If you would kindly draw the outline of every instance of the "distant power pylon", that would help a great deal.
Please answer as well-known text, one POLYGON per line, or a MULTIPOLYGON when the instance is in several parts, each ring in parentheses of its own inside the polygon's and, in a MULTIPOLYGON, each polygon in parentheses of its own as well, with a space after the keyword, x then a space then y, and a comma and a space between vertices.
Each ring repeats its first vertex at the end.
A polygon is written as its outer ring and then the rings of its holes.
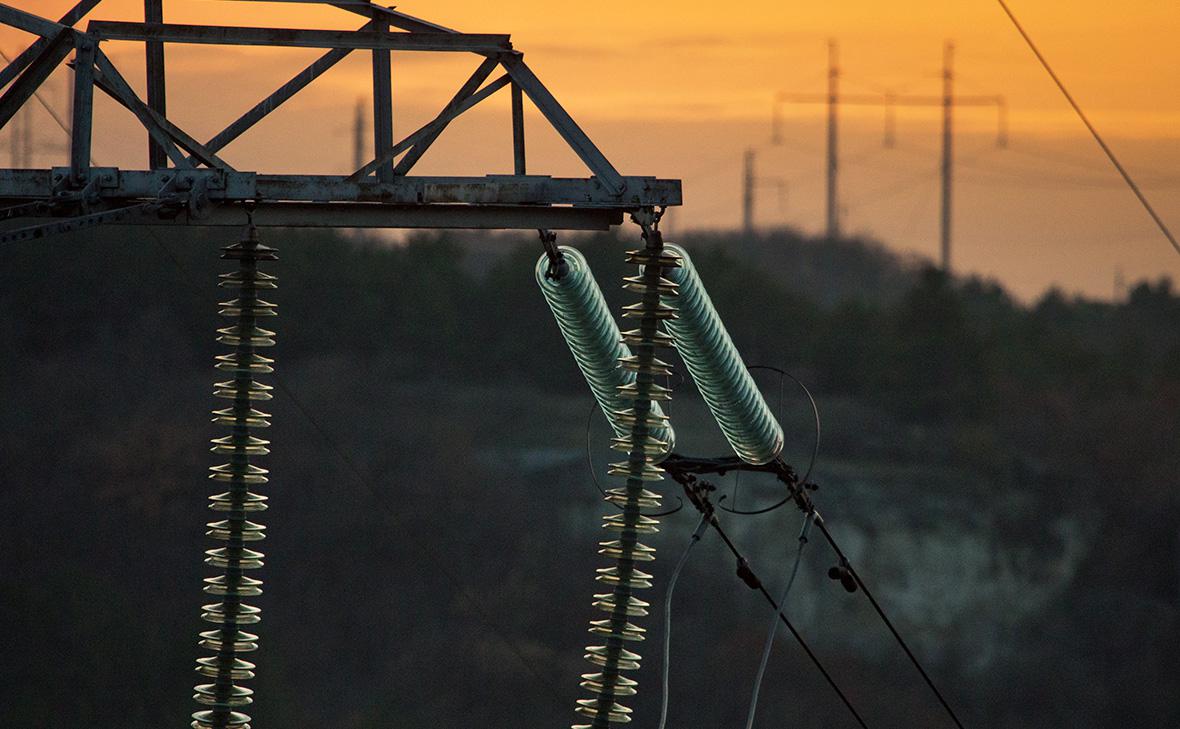
POLYGON ((25 106, 13 118, 9 126, 10 130, 10 160, 12 168, 23 169, 32 167, 33 151, 33 126, 31 118, 31 107, 25 106))
POLYGON ((755 231, 755 196, 757 187, 765 184, 773 186, 777 189, 781 206, 785 198, 787 190, 787 182, 779 176, 767 176, 759 177, 756 173, 756 152, 754 148, 747 148, 744 153, 743 160, 742 205, 742 229, 744 237, 751 238, 755 231))
POLYGON ((822 103, 827 105, 826 224, 827 237, 834 239, 839 236, 838 153, 838 110, 841 103, 862 106, 883 106, 886 110, 884 145, 892 148, 896 137, 894 111, 896 106, 925 107, 939 107, 943 109, 942 130, 940 231, 940 257, 943 270, 949 271, 951 263, 953 179, 953 111, 956 106, 995 106, 997 110, 997 146, 1007 146, 1007 101, 1002 95, 955 96, 953 72, 954 43, 948 40, 944 45, 942 77, 943 86, 942 95, 900 95, 893 93, 840 95, 838 83, 840 76, 836 41, 828 40, 828 89, 827 94, 781 92, 776 95, 772 115, 772 143, 782 143, 780 104, 788 103, 822 103))
POLYGON ((366 118, 367 114, 365 98, 358 98, 356 103, 353 127, 353 164, 352 169, 358 169, 364 166, 368 158, 366 153, 367 139, 366 118))
MULTIPOLYGON (((15 169, 28 169, 35 166, 35 153, 59 151, 65 148, 60 145, 35 137, 34 131, 37 126, 33 117, 33 105, 22 105, 13 115, 9 124, 5 127, 9 132, 9 155, 11 167, 15 169)), ((69 120, 72 115, 72 105, 67 107, 65 118, 61 116, 47 97, 39 92, 34 92, 33 96, 43 109, 63 131, 67 140, 70 136, 69 120)), ((72 74, 65 74, 64 97, 69 106, 72 97, 72 74)), ((11 63, 11 57, 0 49, 0 59, 7 63, 11 63)))

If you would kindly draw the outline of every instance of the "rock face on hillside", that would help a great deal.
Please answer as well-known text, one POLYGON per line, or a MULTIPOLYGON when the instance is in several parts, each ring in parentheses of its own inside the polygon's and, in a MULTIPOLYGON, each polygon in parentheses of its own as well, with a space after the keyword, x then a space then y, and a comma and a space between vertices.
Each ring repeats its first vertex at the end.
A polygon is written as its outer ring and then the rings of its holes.
MULTIPOLYGON (((825 515, 849 557, 890 614, 921 653, 939 662, 958 656, 965 670, 981 672, 996 668, 996 661, 1014 650, 1019 628, 1042 616, 1069 587, 1095 543, 1095 517, 1076 506, 1062 510, 1031 491, 1005 492, 1002 498, 989 498, 985 483, 977 483, 968 495, 962 489, 966 474, 945 474, 950 478, 924 477, 921 484, 882 474, 829 478, 825 485, 825 515)), ((822 620, 817 606, 809 613, 814 621, 822 620)), ((825 547, 816 540, 817 552, 825 547)))

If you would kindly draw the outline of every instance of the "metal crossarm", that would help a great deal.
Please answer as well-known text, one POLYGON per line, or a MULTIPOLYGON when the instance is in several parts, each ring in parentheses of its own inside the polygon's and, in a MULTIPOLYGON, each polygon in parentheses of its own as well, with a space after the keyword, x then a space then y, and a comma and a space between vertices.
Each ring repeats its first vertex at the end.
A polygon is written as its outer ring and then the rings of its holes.
POLYGON ((163 23, 163 0, 145 0, 144 22, 89 20, 84 30, 75 26, 100 6, 101 0, 81 0, 57 21, 0 3, 0 22, 38 37, 0 73, 0 129, 5 125, 73 51, 74 88, 69 157, 64 165, 38 170, 0 169, 0 209, 10 210, 0 242, 33 238, 83 225, 102 223, 211 226, 243 224, 247 209, 255 211, 257 224, 348 227, 605 229, 620 222, 626 212, 681 204, 680 181, 622 175, 524 61, 507 34, 468 34, 363 0, 236 0, 240 2, 291 2, 326 5, 365 19, 356 31, 163 23), (370 53, 373 63, 372 160, 348 175, 269 174, 264 170, 241 170, 221 152, 355 51, 370 53), (203 143, 170 119, 165 86, 165 48, 177 44, 323 48, 324 53, 203 143), (423 177, 409 174, 456 119, 505 87, 510 88, 512 173, 462 177, 423 177), (429 122, 395 142, 390 51, 470 53, 480 58, 479 66, 429 122), (94 92, 97 88, 131 113, 145 131, 149 170, 91 167, 91 140, 94 134, 94 92), (558 178, 526 173, 524 107, 526 97, 589 170, 586 178, 558 178), (136 90, 101 46, 108 41, 143 42, 146 56, 146 93, 136 90))
POLYGON ((87 31, 99 40, 132 41, 154 41, 191 44, 358 49, 376 49, 406 51, 458 51, 490 53, 511 50, 509 36, 501 34, 458 34, 323 30, 193 25, 112 21, 91 21, 87 31))

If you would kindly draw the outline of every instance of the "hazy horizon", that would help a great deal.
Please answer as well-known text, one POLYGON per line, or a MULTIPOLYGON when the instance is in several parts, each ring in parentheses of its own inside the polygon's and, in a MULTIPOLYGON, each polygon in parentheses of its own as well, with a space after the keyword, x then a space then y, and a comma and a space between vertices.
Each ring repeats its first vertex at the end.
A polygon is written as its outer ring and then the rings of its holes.
MULTIPOLYGON (((823 231, 824 109, 817 105, 783 106, 783 145, 769 145, 771 101, 776 90, 818 92, 825 87, 827 38, 839 39, 843 92, 938 94, 943 42, 956 41, 956 94, 1004 94, 1010 109, 1009 149, 994 148, 995 112, 964 107, 956 112, 954 269, 999 279, 1021 299, 1033 299, 1049 287, 1109 299, 1118 271, 1126 281, 1180 274, 1178 258, 1115 173, 993 1, 950 5, 924 0, 886 7, 864 0, 831 7, 757 2, 718 11, 711 6, 653 1, 639 6, 614 2, 555 10, 532 0, 492 5, 463 0, 443 4, 408 3, 398 9, 470 32, 508 32, 542 79, 621 172, 683 178, 686 204, 671 215, 676 229, 735 228, 740 224, 741 152, 751 146, 758 150, 757 224, 823 231)), ((1170 172, 1180 160, 1180 50, 1168 42, 1180 29, 1180 13, 1167 3, 1137 0, 1113 8, 1097 2, 1012 6, 1167 221, 1180 220, 1179 175, 1170 172)), ((843 232, 869 236, 900 252, 933 257, 937 254, 939 132, 938 109, 898 110, 896 149, 882 147, 883 110, 848 106, 841 108, 841 203, 843 232)), ((356 53, 224 152, 238 169, 338 173, 352 170, 351 124, 355 103, 368 97, 368 60, 356 53)), ((319 54, 316 50, 168 46, 169 116, 198 137, 206 139, 319 54)), ((416 174, 481 174, 511 172, 507 95, 502 93, 456 122, 415 169, 416 174)), ((476 64, 468 55, 394 53, 395 136, 401 137, 430 118, 476 64)), ((165 6, 166 21, 349 28, 360 23, 351 13, 299 4, 173 0, 165 6)), ((94 156, 100 165, 144 166, 145 136, 129 113, 100 98, 94 156)), ((527 119, 530 173, 583 176, 587 172, 530 107, 527 119)), ((38 144, 35 165, 62 164, 64 139, 43 110, 32 104, 38 144)), ((142 50, 133 43, 108 43, 107 51, 142 94, 142 50)), ((89 17, 136 20, 143 6, 134 0, 106 0, 89 17)), ((73 4, 70 0, 23 0, 14 6, 55 18, 73 4)), ((11 56, 31 39, 6 29, 0 45, 11 56)), ((49 100, 64 110, 65 74, 59 71, 49 100)))

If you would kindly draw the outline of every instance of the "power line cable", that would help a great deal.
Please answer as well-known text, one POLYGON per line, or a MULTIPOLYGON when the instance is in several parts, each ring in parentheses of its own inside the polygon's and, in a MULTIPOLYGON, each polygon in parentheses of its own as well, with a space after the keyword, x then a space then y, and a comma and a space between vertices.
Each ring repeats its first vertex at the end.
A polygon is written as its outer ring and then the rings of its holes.
MULTIPOLYGON (((771 620, 753 687, 752 696, 745 729, 753 729, 758 702, 760 689, 768 663, 779 621, 777 613, 771 620)), ((809 512, 805 514, 792 567, 787 581, 777 603, 784 606, 797 575, 812 520, 813 514, 809 512)))
POLYGON ((829 531, 823 518, 815 511, 814 522, 840 560, 840 567, 836 569, 845 571, 863 592, 875 611, 887 627, 928 686, 935 695, 958 729, 965 728, 955 712, 896 628, 865 583, 849 561, 829 531))
POLYGON ((702 537, 708 526, 708 514, 703 514, 673 572, 666 590, 664 609, 664 623, 661 712, 658 729, 665 729, 670 697, 669 681, 670 671, 670 649, 672 618, 672 601, 673 591, 693 547, 702 537))
POLYGON ((709 523, 721 538, 723 542, 737 561, 737 575, 747 586, 758 591, 771 606, 816 668, 852 715, 859 726, 863 729, 868 729, 868 726, 847 695, 831 675, 803 637, 785 614, 780 604, 768 591, 736 545, 725 531, 716 517, 713 506, 708 500, 706 492, 714 487, 707 484, 695 484, 695 479, 690 477, 687 481, 681 481, 693 505, 705 514, 709 523))
POLYGON ((1152 219, 1175 250, 1180 255, 1180 244, 1157 213, 1138 186, 1082 110, 1014 14, 1004 0, 996 0, 1003 10, 1080 119, 1152 219))

